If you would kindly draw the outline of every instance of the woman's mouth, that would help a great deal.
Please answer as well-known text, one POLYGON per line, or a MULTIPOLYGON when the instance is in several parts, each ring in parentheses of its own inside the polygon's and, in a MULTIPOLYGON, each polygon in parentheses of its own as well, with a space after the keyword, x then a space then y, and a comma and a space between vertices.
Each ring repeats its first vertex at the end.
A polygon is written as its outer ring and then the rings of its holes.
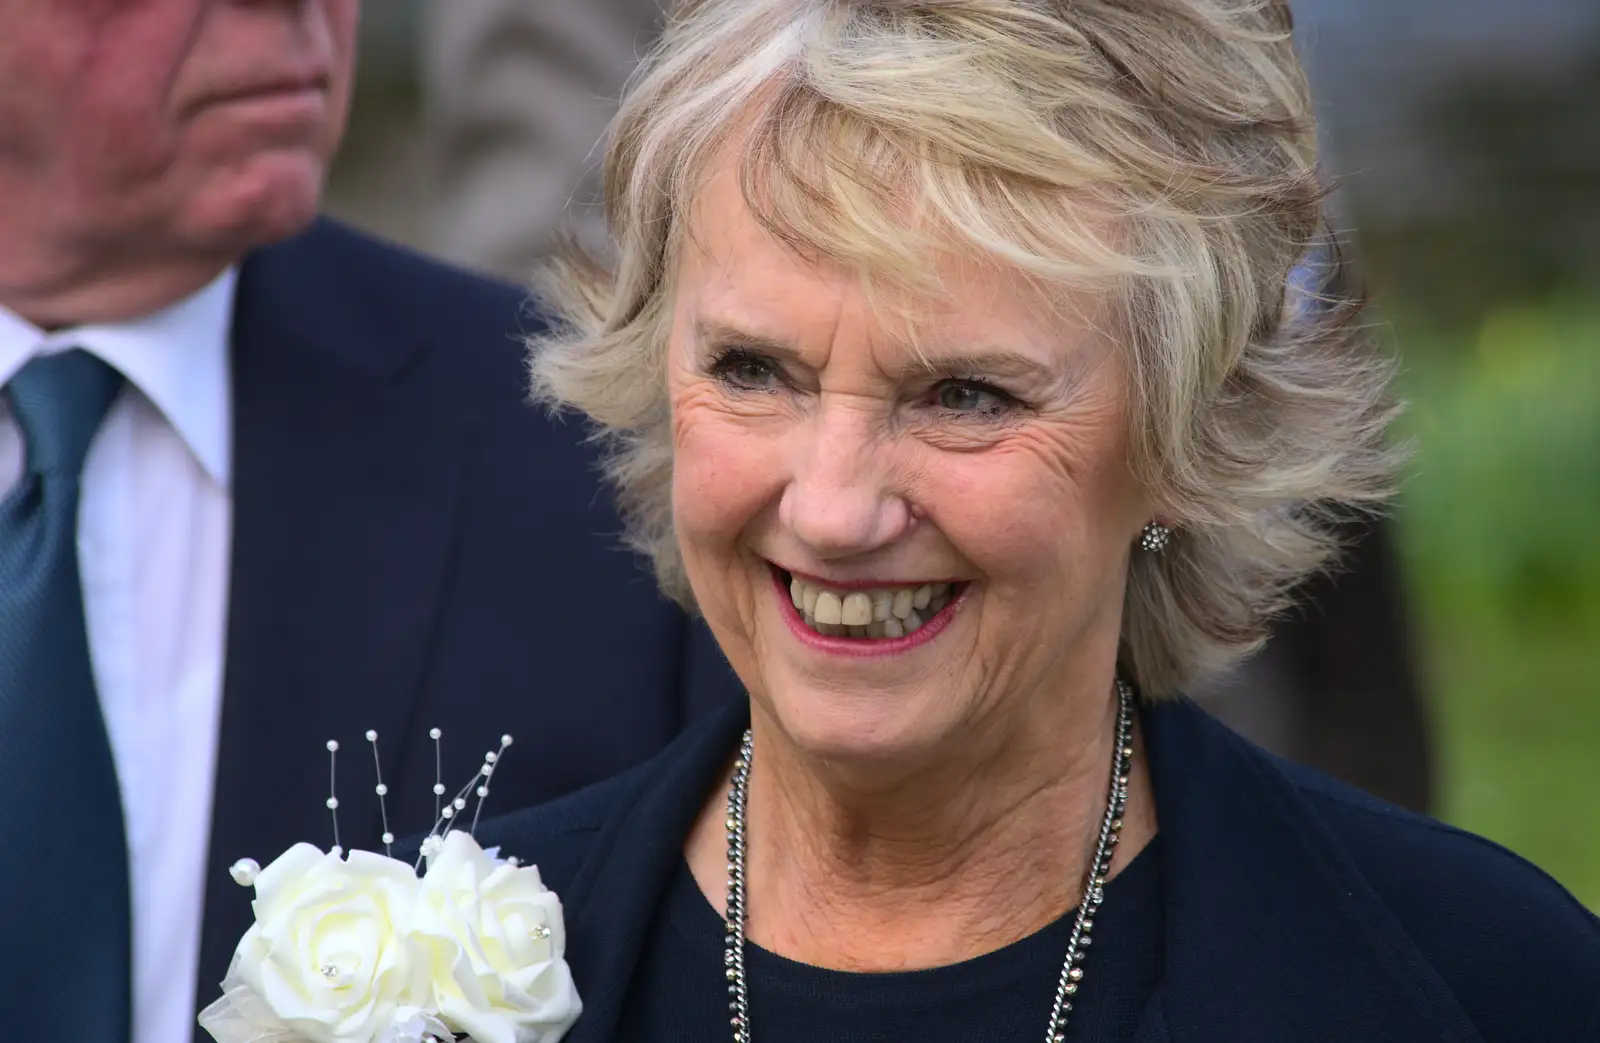
POLYGON ((796 621, 809 631, 824 637, 890 642, 910 637, 950 611, 967 586, 965 582, 939 581, 877 587, 833 587, 821 581, 801 577, 774 566, 774 577, 793 609, 796 621))

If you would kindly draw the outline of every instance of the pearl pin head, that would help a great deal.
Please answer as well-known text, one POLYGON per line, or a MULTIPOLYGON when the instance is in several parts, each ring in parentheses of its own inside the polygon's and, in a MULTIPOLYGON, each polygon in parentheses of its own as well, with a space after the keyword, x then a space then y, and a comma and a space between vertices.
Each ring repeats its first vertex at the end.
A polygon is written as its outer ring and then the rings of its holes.
MULTIPOLYGON (((431 789, 436 798, 436 819, 422 847, 415 869, 420 871, 423 860, 435 855, 442 849, 443 835, 454 829, 475 832, 493 776, 513 738, 510 734, 502 734, 499 749, 487 752, 472 780, 458 792, 451 796, 442 781, 441 728, 429 728, 428 734, 434 745, 435 781, 431 789), (476 796, 476 807, 469 808, 470 796, 476 796), (465 823, 470 810, 470 827, 465 823)), ((373 788, 381 814, 381 839, 385 854, 391 856, 395 835, 389 824, 386 799, 390 790, 383 778, 380 752, 378 746, 379 733, 374 729, 365 729, 364 736, 372 752, 375 779, 373 788)), ((324 803, 332 819, 333 845, 331 852, 341 857, 345 849, 342 844, 338 812, 341 802, 336 793, 338 774, 337 755, 341 748, 338 740, 330 739, 324 744, 329 756, 329 794, 324 803)), ((242 859, 235 867, 234 874, 241 884, 252 883, 261 868, 242 859)))

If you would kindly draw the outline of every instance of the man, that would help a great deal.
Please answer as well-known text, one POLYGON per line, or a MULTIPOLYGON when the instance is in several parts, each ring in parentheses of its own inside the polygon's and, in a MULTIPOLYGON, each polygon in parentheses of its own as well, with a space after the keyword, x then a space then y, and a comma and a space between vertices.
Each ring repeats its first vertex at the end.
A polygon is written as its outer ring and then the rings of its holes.
POLYGON ((523 403, 519 292, 434 265, 315 218, 324 171, 345 125, 359 0, 17 0, 0 8, 0 714, 0 1023, 64 1043, 170 1043, 193 1034, 196 1007, 214 999, 234 944, 250 921, 249 892, 229 881, 228 865, 246 855, 265 862, 299 839, 332 845, 332 784, 343 844, 378 847, 381 832, 420 833, 434 821, 435 749, 427 730, 443 729, 443 782, 454 793, 505 731, 518 740, 495 777, 490 805, 515 806, 575 788, 645 758, 733 684, 708 638, 655 596, 648 575, 612 546, 619 524, 599 494, 580 426, 554 424, 523 403), (367 729, 374 729, 388 793, 386 823, 378 805, 367 729), (326 739, 344 741, 331 780, 326 739))

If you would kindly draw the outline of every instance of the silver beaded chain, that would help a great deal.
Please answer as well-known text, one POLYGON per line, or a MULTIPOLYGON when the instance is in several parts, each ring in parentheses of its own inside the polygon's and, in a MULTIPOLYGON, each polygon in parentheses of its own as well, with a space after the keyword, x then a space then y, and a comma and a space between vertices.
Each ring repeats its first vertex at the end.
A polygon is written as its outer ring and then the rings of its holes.
MULTIPOLYGON (((1115 746, 1108 798, 1093 857, 1069 939, 1045 1039, 1047 1043, 1064 1043, 1067 1019, 1084 976, 1083 965, 1086 950, 1092 941, 1093 917, 1104 900, 1104 890, 1122 829, 1130 782, 1132 757, 1133 698, 1131 688, 1119 678, 1116 682, 1118 709, 1115 746)), ((748 729, 743 737, 728 796, 726 823, 728 873, 725 948, 725 972, 728 982, 730 1021, 735 1043, 751 1043, 748 989, 745 969, 746 881, 746 822, 748 787, 753 748, 753 735, 748 729)))

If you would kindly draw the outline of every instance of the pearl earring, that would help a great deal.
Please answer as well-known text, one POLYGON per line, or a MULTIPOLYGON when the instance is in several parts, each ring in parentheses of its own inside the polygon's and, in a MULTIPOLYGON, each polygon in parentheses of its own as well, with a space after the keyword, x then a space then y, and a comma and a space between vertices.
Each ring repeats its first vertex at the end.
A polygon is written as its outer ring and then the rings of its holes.
POLYGON ((1141 549, 1153 554, 1158 554, 1165 550, 1172 536, 1172 529, 1158 521, 1151 521, 1143 528, 1139 543, 1141 549))

